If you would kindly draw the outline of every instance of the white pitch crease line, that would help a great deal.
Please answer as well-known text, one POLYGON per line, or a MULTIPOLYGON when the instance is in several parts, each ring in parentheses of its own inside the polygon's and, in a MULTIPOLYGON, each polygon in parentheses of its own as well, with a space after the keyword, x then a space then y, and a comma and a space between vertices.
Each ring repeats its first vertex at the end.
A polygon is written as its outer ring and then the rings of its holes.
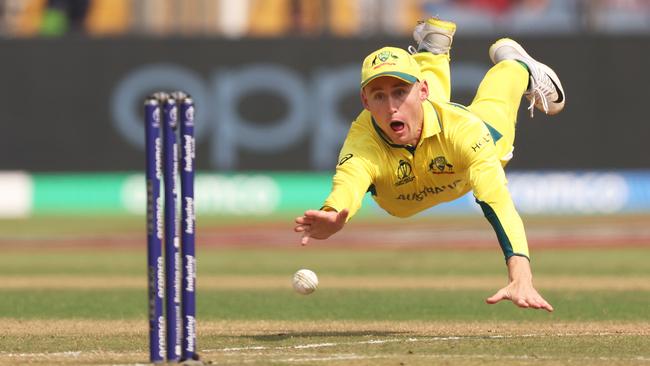
POLYGON ((272 348, 261 346, 252 346, 250 347, 232 347, 219 349, 213 350, 215 349, 205 349, 200 351, 203 352, 212 352, 221 351, 225 352, 242 351, 256 351, 260 350, 271 349, 272 348))
POLYGON ((246 347, 236 347, 226 348, 215 350, 201 350, 204 352, 223 351, 227 352, 234 351, 258 350, 264 350, 271 349, 271 348, 264 346, 250 346, 246 347))
POLYGON ((232 347, 213 350, 202 350, 202 352, 216 352, 220 351, 225 352, 241 351, 256 350, 276 350, 299 349, 320 348, 333 347, 343 345, 375 344, 391 343, 396 342, 401 342, 404 340, 398 339, 386 339, 382 340, 373 340, 354 342, 330 343, 332 342, 324 343, 308 344, 288 346, 278 346, 274 347, 260 346, 236 347, 232 347))
POLYGON ((0 355, 10 357, 60 357, 60 356, 77 358, 82 355, 82 351, 64 351, 66 352, 38 353, 7 353, 1 352, 0 355))
POLYGON ((335 343, 323 343, 319 344, 312 344, 298 345, 287 347, 281 347, 284 349, 288 348, 295 349, 302 349, 315 348, 328 347, 332 347, 338 345, 335 343))
MULTIPOLYGON (((389 343, 388 340, 372 340, 365 342, 365 344, 378 344, 389 343)), ((394 340, 389 340, 392 341, 394 340)), ((397 341, 396 339, 395 341, 397 341)))

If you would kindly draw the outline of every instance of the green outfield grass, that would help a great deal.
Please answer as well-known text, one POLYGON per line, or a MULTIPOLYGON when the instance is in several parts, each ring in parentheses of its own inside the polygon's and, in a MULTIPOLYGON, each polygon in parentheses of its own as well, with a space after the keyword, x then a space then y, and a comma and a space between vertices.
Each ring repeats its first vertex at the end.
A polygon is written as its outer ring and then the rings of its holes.
MULTIPOLYGON (((505 263, 499 249, 488 250, 380 249, 320 249, 316 246, 269 249, 252 248, 237 249, 197 248, 198 275, 290 275, 300 267, 308 267, 323 275, 392 275, 396 276, 485 275, 505 275, 505 263)), ((7 248, 0 257, 0 276, 7 275, 142 275, 146 269, 145 242, 141 249, 133 248, 92 248, 92 243, 84 248, 28 250, 18 248, 7 248)), ((650 267, 648 263, 650 248, 621 248, 612 247, 604 249, 546 249, 532 252, 532 262, 536 276, 550 275, 583 276, 650 276, 650 267)))
MULTIPOLYGON (((614 246, 596 249, 533 249, 533 266, 538 288, 557 310, 552 313, 519 309, 508 303, 487 306, 483 301, 507 281, 505 265, 499 249, 445 250, 424 249, 322 248, 317 245, 265 247, 260 242, 256 247, 234 248, 198 247, 198 315, 199 347, 204 360, 227 365, 527 365, 650 365, 650 246, 614 246), (291 291, 291 274, 301 267, 317 271, 321 284, 315 293, 305 297, 291 291)), ((147 316, 145 243, 139 247, 80 241, 85 235, 118 227, 122 233, 132 233, 143 224, 120 220, 86 225, 75 232, 73 223, 63 220, 31 221, 38 228, 30 234, 26 223, 0 224, 0 238, 3 248, 0 264, 0 364, 78 365, 83 364, 141 364, 147 361, 147 316), (59 236, 56 246, 48 245, 47 225, 58 226, 49 235, 59 236), (68 235, 79 235, 71 246, 60 245, 68 235), (32 242, 32 235, 46 240, 32 242)))
MULTIPOLYGON (((469 321, 486 320, 531 320, 543 322, 566 321, 650 321, 648 306, 650 292, 626 291, 545 291, 546 298, 557 308, 553 314, 537 311, 522 311, 507 303, 488 306, 482 301, 496 289, 474 290, 451 290, 409 289, 403 290, 327 289, 325 284, 318 292, 311 296, 306 297, 295 294, 289 288, 282 290, 204 290, 198 296, 198 313, 206 320, 375 320, 469 321)), ((146 319, 146 298, 142 290, 15 290, 0 290, 3 300, 0 304, 1 316, 19 319, 146 319)))

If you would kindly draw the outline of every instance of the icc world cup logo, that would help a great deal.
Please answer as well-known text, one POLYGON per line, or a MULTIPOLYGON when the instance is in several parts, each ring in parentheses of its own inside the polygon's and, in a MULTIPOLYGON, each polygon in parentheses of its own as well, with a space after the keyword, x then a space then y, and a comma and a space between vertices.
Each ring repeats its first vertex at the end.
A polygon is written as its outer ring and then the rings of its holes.
POLYGON ((399 180, 402 180, 409 177, 411 175, 412 171, 412 167, 411 167, 410 163, 407 162, 403 160, 400 160, 399 165, 397 171, 397 176, 399 180))
POLYGON ((412 174, 412 168, 409 162, 400 159, 396 173, 398 181, 394 184, 397 186, 407 183, 411 182, 414 178, 412 174))

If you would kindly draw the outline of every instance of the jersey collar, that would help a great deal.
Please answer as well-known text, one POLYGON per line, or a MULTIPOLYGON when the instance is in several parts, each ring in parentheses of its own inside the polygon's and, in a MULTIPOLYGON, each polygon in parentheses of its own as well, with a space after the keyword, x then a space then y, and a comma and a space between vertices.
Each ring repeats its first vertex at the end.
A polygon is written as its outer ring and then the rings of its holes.
POLYGON ((418 146, 422 143, 424 139, 434 136, 442 131, 442 126, 441 122, 440 117, 432 102, 427 99, 423 104, 423 112, 424 117, 423 126, 421 137, 418 146))

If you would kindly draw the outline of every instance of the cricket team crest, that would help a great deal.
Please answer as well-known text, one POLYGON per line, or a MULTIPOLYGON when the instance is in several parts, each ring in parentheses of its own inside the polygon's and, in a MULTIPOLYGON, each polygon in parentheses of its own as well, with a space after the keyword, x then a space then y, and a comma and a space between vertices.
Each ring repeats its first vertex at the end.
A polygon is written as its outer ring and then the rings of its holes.
POLYGON ((392 55, 390 51, 383 51, 378 54, 378 57, 380 61, 384 62, 392 55))
POLYGON ((372 63, 373 67, 374 66, 378 63, 376 62, 379 61, 382 63, 386 63, 389 59, 398 59, 399 57, 395 55, 390 51, 383 51, 376 55, 372 63))
POLYGON ((447 162, 446 158, 443 156, 439 156, 433 159, 432 159, 429 165, 429 171, 433 174, 454 174, 453 165, 447 162))

